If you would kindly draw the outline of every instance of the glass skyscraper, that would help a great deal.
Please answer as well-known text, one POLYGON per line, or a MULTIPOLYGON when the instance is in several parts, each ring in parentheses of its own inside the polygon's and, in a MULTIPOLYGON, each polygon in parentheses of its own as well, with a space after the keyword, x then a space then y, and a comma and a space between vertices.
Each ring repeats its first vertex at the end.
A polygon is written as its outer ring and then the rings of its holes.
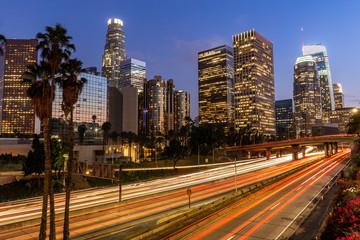
POLYGON ((342 85, 340 83, 336 83, 334 84, 333 85, 334 97, 335 109, 340 109, 344 107, 344 103, 343 105, 344 100, 344 96, 342 88, 342 85))
MULTIPOLYGON (((78 100, 74 106, 74 115, 73 119, 75 132, 77 132, 77 126, 84 124, 88 130, 85 133, 85 140, 94 139, 100 139, 101 135, 99 132, 103 123, 107 121, 107 79, 99 75, 85 73, 81 73, 81 77, 86 78, 87 82, 84 86, 78 100)), ((62 107, 62 89, 57 86, 53 103, 52 124, 52 134, 61 139, 64 135, 63 131, 67 129, 67 124, 62 107)), ((76 133, 74 137, 79 137, 76 133)))
POLYGON ((286 139, 292 137, 293 121, 293 103, 292 99, 286 99, 284 100, 279 100, 275 101, 276 117, 276 127, 277 135, 280 140, 285 138, 286 139))
POLYGON ((198 78, 199 100, 199 123, 202 124, 206 123, 210 124, 217 123, 224 123, 229 127, 233 125, 233 55, 232 48, 226 45, 225 45, 203 51, 198 53, 198 78))
POLYGON ((28 135, 34 134, 35 128, 35 112, 30 99, 27 97, 26 92, 30 84, 22 82, 22 77, 27 65, 37 62, 38 54, 36 47, 38 43, 38 39, 8 39, 4 49, 4 55, 0 59, 0 134, 11 134, 18 133, 28 135))
POLYGON ((108 19, 108 30, 106 36, 106 43, 104 49, 104 53, 102 61, 102 75, 110 81, 116 86, 120 85, 118 82, 120 78, 120 63, 126 59, 125 44, 125 34, 123 30, 123 24, 122 20, 116 18, 108 19))
POLYGON ((316 62, 311 56, 307 55, 302 57, 297 58, 294 68, 294 88, 293 92, 294 106, 295 110, 294 113, 294 121, 296 137, 302 137, 311 135, 312 125, 322 123, 322 116, 321 99, 320 88, 317 71, 316 62))
POLYGON ((233 41, 234 73, 234 97, 235 127, 237 129, 250 125, 259 132, 268 135, 275 134, 275 101, 274 78, 273 49, 273 43, 254 30, 251 30, 232 37, 233 41))
POLYGON ((136 87, 140 93, 143 91, 143 82, 146 77, 146 63, 142 61, 136 59, 130 58, 120 63, 120 79, 119 79, 117 88, 120 89, 124 87, 136 87))
POLYGON ((325 110, 334 110, 335 108, 333 88, 329 62, 327 51, 325 46, 319 45, 307 45, 303 47, 303 56, 311 55, 316 63, 320 84, 321 91, 322 109, 325 110))

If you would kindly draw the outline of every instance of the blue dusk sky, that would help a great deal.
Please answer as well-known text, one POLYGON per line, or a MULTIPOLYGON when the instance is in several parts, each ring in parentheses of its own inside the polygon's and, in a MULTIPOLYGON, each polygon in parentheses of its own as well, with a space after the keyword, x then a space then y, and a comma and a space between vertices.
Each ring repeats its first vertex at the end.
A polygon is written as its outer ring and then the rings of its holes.
POLYGON ((104 0, 100 1, 88 0, 48 0, 44 1, 14 0, 0 0, 0 33, 9 38, 34 38, 37 32, 43 32, 45 26, 53 26, 58 22, 67 28, 77 48, 75 56, 84 62, 84 67, 97 66, 100 71, 108 18, 121 18, 124 24, 126 51, 128 56, 145 61, 147 65, 147 78, 152 79, 154 75, 161 75, 166 79, 173 78, 176 89, 191 92, 191 118, 198 116, 197 52, 225 44, 232 45, 232 35, 254 29, 274 43, 274 59, 276 100, 292 98, 293 84, 293 68, 296 58, 301 56, 301 28, 304 27, 304 44, 322 44, 327 47, 333 83, 342 83, 346 107, 359 106, 360 77, 358 71, 360 67, 360 1, 356 0, 341 1, 337 0, 302 1, 292 0, 275 1, 265 0, 224 0, 220 1, 204 0, 158 1, 132 0, 104 0))

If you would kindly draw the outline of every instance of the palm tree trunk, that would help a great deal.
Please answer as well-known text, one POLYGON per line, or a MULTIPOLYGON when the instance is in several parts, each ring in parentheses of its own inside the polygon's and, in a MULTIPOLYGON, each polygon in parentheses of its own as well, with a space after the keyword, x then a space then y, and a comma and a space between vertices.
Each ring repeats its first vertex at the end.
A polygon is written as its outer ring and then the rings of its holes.
POLYGON ((70 201, 71 181, 72 176, 73 160, 74 139, 73 113, 73 108, 71 108, 70 116, 69 131, 69 156, 68 167, 66 183, 66 200, 65 205, 64 224, 63 235, 63 239, 66 240, 70 239, 69 220, 69 211, 70 201))
POLYGON ((45 158, 45 167, 44 182, 43 195, 42 212, 40 230, 39 234, 39 238, 40 240, 44 240, 46 239, 47 219, 47 215, 48 199, 49 191, 50 179, 51 167, 50 146, 50 130, 49 119, 47 119, 43 122, 44 132, 44 136, 45 158))
POLYGON ((53 184, 52 173, 51 171, 49 187, 50 201, 50 236, 50 240, 55 240, 56 238, 56 234, 55 219, 55 215, 54 198, 54 193, 53 184))

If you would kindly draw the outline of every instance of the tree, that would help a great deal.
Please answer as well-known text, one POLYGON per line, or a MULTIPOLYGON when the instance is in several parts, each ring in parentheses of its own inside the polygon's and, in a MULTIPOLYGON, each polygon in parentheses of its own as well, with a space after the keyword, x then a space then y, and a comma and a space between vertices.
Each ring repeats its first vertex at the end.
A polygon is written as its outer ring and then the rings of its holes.
POLYGON ((61 76, 57 80, 62 88, 63 89, 62 102, 63 108, 66 110, 65 113, 66 116, 68 111, 70 113, 69 130, 69 155, 68 168, 66 182, 66 192, 64 222, 64 227, 63 238, 68 240, 70 235, 69 228, 69 213, 70 199, 71 185, 73 162, 74 136, 74 128, 73 119, 74 105, 78 100, 78 98, 82 91, 83 86, 87 81, 86 79, 78 76, 83 72, 82 66, 82 62, 76 59, 69 59, 61 64, 60 72, 61 76))
POLYGON ((102 128, 103 134, 103 162, 105 162, 105 143, 107 144, 108 137, 109 133, 111 130, 111 123, 109 122, 104 122, 102 125, 101 130, 102 128))
POLYGON ((132 147, 132 143, 135 142, 135 141, 137 138, 136 134, 134 132, 130 132, 130 131, 128 132, 123 132, 122 131, 121 136, 125 141, 128 145, 129 147, 129 154, 130 160, 132 159, 131 152, 132 147))
POLYGON ((117 139, 119 135, 118 132, 114 131, 111 131, 109 135, 109 136, 112 140, 112 144, 115 144, 113 145, 117 144, 117 139))
POLYGON ((32 142, 32 150, 29 151, 24 163, 23 164, 23 168, 24 176, 26 176, 30 175, 34 173, 37 174, 39 186, 40 184, 40 174, 44 172, 44 158, 45 160, 44 144, 40 142, 40 138, 39 135, 35 135, 32 142))
POLYGON ((2 56, 4 54, 2 46, 1 47, 2 44, 7 42, 5 36, 0 34, 0 56, 2 56))
POLYGON ((176 165, 179 160, 184 158, 190 154, 188 147, 184 146, 182 146, 180 142, 177 140, 171 140, 168 147, 167 145, 165 148, 164 153, 173 163, 173 167, 175 171, 176 169, 176 165))
POLYGON ((349 134, 357 134, 357 137, 360 138, 360 113, 358 110, 350 119, 349 123, 346 126, 348 135, 349 134))
POLYGON ((80 143, 82 146, 83 142, 85 133, 87 130, 87 129, 86 125, 82 124, 78 126, 78 131, 80 143))

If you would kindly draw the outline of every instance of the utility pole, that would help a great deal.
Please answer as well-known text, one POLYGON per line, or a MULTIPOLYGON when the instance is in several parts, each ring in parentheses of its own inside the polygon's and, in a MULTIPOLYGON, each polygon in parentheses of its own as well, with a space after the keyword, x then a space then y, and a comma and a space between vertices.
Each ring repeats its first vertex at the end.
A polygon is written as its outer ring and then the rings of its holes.
POLYGON ((122 198, 122 165, 120 165, 119 170, 119 202, 121 202, 122 198))

